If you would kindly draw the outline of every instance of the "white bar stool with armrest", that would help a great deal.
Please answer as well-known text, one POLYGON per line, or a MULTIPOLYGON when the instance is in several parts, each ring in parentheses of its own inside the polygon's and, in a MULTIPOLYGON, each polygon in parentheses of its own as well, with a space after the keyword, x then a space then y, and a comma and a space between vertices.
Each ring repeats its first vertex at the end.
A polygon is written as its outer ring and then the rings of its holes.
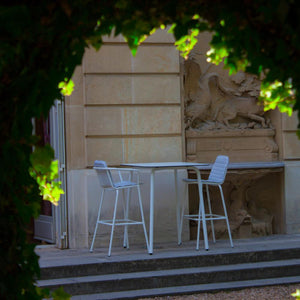
MULTIPOLYGON (((213 242, 216 242, 215 238, 214 225, 213 220, 226 220, 227 227, 231 248, 233 245, 230 228, 222 187, 221 185, 223 184, 225 179, 229 162, 229 156, 219 155, 216 159, 212 167, 211 171, 207 180, 187 179, 182 179, 186 183, 185 192, 186 196, 188 190, 187 188, 189 184, 198 184, 199 190, 203 191, 202 187, 202 186, 206 185, 206 189, 208 206, 208 213, 205 213, 205 206, 203 200, 203 204, 200 198, 199 201, 199 209, 198 214, 184 214, 184 205, 182 205, 181 212, 181 217, 179 229, 179 236, 181 236, 182 230, 182 223, 184 218, 198 222, 197 235, 197 242, 196 249, 199 250, 200 230, 200 225, 203 220, 203 216, 205 222, 210 220, 212 232, 213 242), (212 212, 209 193, 209 186, 218 186, 220 192, 224 213, 224 215, 220 215, 214 214, 212 212), (203 185, 200 187, 199 184, 203 185)), ((207 251, 208 249, 208 242, 207 244, 207 251)), ((204 227, 203 230, 207 230, 204 227)), ((185 198, 188 199, 188 197, 185 198)))
MULTIPOLYGON (((109 257, 111 254, 113 235, 115 226, 124 226, 124 240, 123 247, 129 248, 127 228, 128 225, 142 225, 144 232, 147 248, 149 247, 147 233, 145 225, 144 216, 141 197, 140 187, 139 174, 138 170, 130 168, 112 168, 108 167, 105 161, 96 160, 94 163, 94 169, 96 170, 99 181, 102 189, 99 206, 97 219, 94 232, 92 243, 90 248, 90 252, 93 252, 94 243, 99 223, 100 224, 111 226, 111 231, 108 255, 109 257), (101 219, 101 210, 104 199, 104 196, 107 191, 114 191, 115 193, 113 215, 112 219, 101 219), (140 207, 141 219, 140 221, 134 220, 129 219, 129 207, 130 195, 131 189, 137 189, 139 206, 140 207), (119 196, 119 191, 122 191, 123 201, 125 202, 124 209, 124 219, 116 219, 118 202, 119 196), (112 175, 113 171, 117 173, 119 177, 119 181, 115 182, 112 175), (129 180, 124 180, 123 178, 126 171, 129 176, 129 180), (134 182, 133 180, 133 175, 137 176, 134 182), (125 198, 125 190, 127 190, 127 195, 125 198)), ((109 198, 108 201, 112 201, 109 198)))

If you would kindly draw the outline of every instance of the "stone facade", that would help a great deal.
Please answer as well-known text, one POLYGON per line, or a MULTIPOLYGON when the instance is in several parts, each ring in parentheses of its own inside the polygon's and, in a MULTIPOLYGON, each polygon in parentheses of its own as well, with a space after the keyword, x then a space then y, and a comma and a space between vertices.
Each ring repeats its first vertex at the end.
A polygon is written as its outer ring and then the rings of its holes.
MULTIPOLYGON (((92 49, 87 49, 81 66, 77 68, 74 77, 76 90, 66 100, 66 126, 68 218, 70 248, 80 248, 89 246, 95 223, 100 189, 92 166, 95 159, 105 160, 110 166, 133 162, 186 161, 212 162, 218 154, 228 155, 231 162, 258 161, 286 161, 285 172, 260 172, 229 174, 230 179, 224 187, 230 206, 235 195, 233 191, 238 179, 250 180, 251 184, 241 197, 250 201, 250 206, 243 200, 241 205, 245 212, 244 219, 239 222, 237 213, 231 220, 237 237, 282 232, 300 232, 297 184, 297 176, 300 172, 300 144, 295 134, 297 119, 287 117, 275 111, 265 113, 257 103, 259 91, 259 81, 254 77, 241 72, 230 78, 225 69, 207 63, 205 55, 210 38, 210 34, 202 34, 198 44, 186 62, 182 61, 174 46, 172 36, 164 31, 159 30, 139 47, 136 57, 132 57, 127 45, 121 36, 106 38, 99 52, 92 49), (246 221, 247 213, 257 220, 268 219, 270 225, 253 225, 250 232, 246 221)), ((157 172, 156 187, 154 242, 165 241, 177 241, 173 180, 168 171, 157 172)), ((142 174, 143 187, 142 192, 146 221, 148 223, 149 201, 149 174, 145 170, 142 174)), ((136 229, 135 234, 128 233, 135 243, 144 243, 143 232, 136 229)), ((107 232, 97 235, 95 247, 103 244, 107 245, 107 232)), ((189 239, 189 228, 187 223, 184 229, 184 237, 189 239)), ((122 232, 118 232, 115 239, 121 239, 122 232)), ((179 175, 180 178, 187 176, 183 170, 179 175)), ((180 194, 184 190, 180 184, 180 194)))
POLYGON ((258 99, 260 87, 260 82, 255 76, 239 72, 235 75, 229 76, 222 67, 213 65, 206 62, 206 53, 208 49, 208 45, 207 41, 210 35, 204 35, 199 37, 199 42, 193 50, 188 59, 184 63, 184 87, 185 121, 187 148, 187 159, 190 161, 197 160, 212 161, 218 153, 229 155, 232 162, 247 161, 275 161, 279 160, 279 148, 275 140, 276 130, 268 113, 264 112, 263 106, 258 104, 258 99))
MULTIPOLYGON (((92 49, 87 49, 81 66, 76 69, 74 78, 76 89, 66 101, 66 130, 68 182, 70 247, 74 248, 83 247, 88 247, 94 229, 100 190, 95 173, 92 169, 94 160, 105 160, 108 164, 117 166, 122 163, 139 162, 172 161, 181 161, 185 159, 181 93, 180 55, 174 46, 172 36, 161 30, 150 37, 139 47, 137 54, 134 58, 127 45, 120 36, 113 38, 106 38, 99 52, 92 49)), ((156 182, 156 211, 161 213, 154 216, 157 227, 155 234, 155 241, 176 240, 175 206, 172 204, 175 197, 172 187, 174 181, 167 171, 157 173, 156 182), (159 230, 163 226, 165 230, 159 230)), ((148 172, 142 172, 142 181, 145 183, 142 190, 146 222, 148 222, 149 192, 149 186, 150 176, 148 172)), ((105 231, 97 236, 95 247, 103 242, 107 243, 108 237, 105 231)), ((141 230, 140 234, 130 234, 131 240, 144 243, 144 238, 141 230)), ((180 176, 186 176, 186 172, 180 172, 180 176)), ((116 240, 122 234, 116 233, 116 240)), ((105 211, 109 212, 108 206, 105 211)))
MULTIPOLYGON (((278 111, 264 112, 263 108, 258 101, 260 82, 255 76, 240 72, 231 76, 225 73, 221 66, 217 66, 207 63, 205 53, 207 52, 209 35, 204 34, 199 37, 199 42, 193 50, 188 60, 184 62, 184 84, 186 155, 187 161, 212 162, 218 154, 228 155, 231 162, 267 162, 286 161, 285 174, 283 168, 267 169, 253 169, 229 171, 224 188, 226 196, 230 221, 234 237, 239 238, 287 232, 295 232, 295 228, 299 228, 295 217, 298 211, 296 203, 299 197, 295 190, 296 186, 294 176, 299 170, 295 161, 299 159, 299 141, 295 135, 296 119, 278 113, 278 111)), ((191 187, 190 192, 190 207, 198 207, 198 202, 197 192, 191 187)), ((224 237, 225 225, 219 224, 219 235, 224 237)), ((192 225, 190 237, 194 238, 194 230, 192 225)))
POLYGON ((282 121, 281 123, 282 127, 281 134, 283 158, 285 162, 285 172, 284 207, 286 230, 287 233, 300 233, 300 204, 299 206, 300 198, 299 185, 300 163, 300 142, 296 135, 296 130, 298 122, 296 115, 289 117, 285 115, 282 115, 282 121))

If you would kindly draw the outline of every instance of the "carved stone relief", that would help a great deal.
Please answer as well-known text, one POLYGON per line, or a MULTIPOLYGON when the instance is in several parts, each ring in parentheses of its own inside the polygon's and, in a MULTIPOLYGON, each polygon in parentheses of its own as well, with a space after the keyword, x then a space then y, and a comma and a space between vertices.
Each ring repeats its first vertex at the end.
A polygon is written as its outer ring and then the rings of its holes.
POLYGON ((220 74, 216 72, 212 72, 210 65, 203 73, 200 65, 193 57, 184 62, 185 120, 186 129, 209 130, 230 129, 249 129, 272 128, 270 121, 266 116, 262 105, 259 105, 258 101, 260 82, 255 76, 241 72, 227 78, 227 83, 220 74))
MULTIPOLYGON (((255 169, 251 170, 241 170, 231 171, 227 174, 226 181, 223 185, 223 189, 228 213, 231 231, 234 238, 248 238, 269 235, 273 233, 280 233, 282 220, 280 201, 280 183, 281 169, 255 169), (267 186, 271 181, 275 186, 267 186), (264 185, 265 189, 260 188, 264 185)), ((220 196, 218 189, 211 187, 210 192, 212 211, 217 214, 223 214, 220 196)), ((199 201, 197 185, 193 185, 189 187, 189 193, 190 197, 189 208, 191 214, 196 213, 198 209, 199 201)), ((224 221, 215 221, 214 224, 216 238, 228 238, 227 228, 224 221)), ((194 239, 196 237, 197 223, 191 223, 191 238, 194 239)), ((211 235, 211 228, 209 222, 207 222, 208 235, 211 235)), ((194 178, 194 175, 189 176, 194 178)), ((204 199, 206 199, 205 192, 204 199)))
MULTIPOLYGON (((228 155, 231 162, 279 161, 278 145, 275 140, 276 133, 268 114, 259 103, 260 83, 259 79, 255 76, 241 72, 231 76, 221 66, 217 66, 207 63, 205 54, 208 49, 208 43, 201 41, 201 36, 198 44, 183 65, 184 75, 184 91, 186 154, 186 161, 208 162, 212 163, 219 154, 228 155)), ((228 176, 226 183, 228 207, 232 231, 236 237, 246 237, 271 234, 275 228, 276 233, 280 232, 281 213, 279 209, 275 214, 271 205, 268 210, 269 196, 264 193, 265 187, 261 186, 254 189, 265 175, 265 170, 258 170, 251 172, 241 172, 228 176)), ((216 225, 216 235, 227 238, 226 227, 221 223, 216 225)), ((276 200, 274 206, 278 207, 282 197, 278 194, 273 195, 276 200)), ((193 208, 193 200, 190 199, 191 210, 193 208)), ((191 226, 191 235, 193 235, 193 226, 191 226)), ((280 187, 280 180, 277 185, 280 187)))
POLYGON ((260 81, 256 76, 242 72, 229 76, 227 71, 223 69, 221 65, 217 66, 207 63, 205 54, 208 46, 207 40, 200 35, 198 45, 191 53, 188 59, 183 63, 184 77, 184 116, 186 132, 187 160, 190 161, 203 159, 212 162, 220 152, 230 155, 231 162, 236 161, 271 161, 278 160, 278 147, 275 141, 275 130, 270 119, 262 106, 258 101, 260 90, 260 81))

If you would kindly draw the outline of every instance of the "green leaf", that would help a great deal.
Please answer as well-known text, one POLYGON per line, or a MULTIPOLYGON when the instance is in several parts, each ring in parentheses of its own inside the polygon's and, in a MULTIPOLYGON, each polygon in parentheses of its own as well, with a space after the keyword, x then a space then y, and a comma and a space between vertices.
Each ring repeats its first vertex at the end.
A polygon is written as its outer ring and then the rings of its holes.
POLYGON ((224 58, 228 57, 228 53, 229 55, 227 48, 220 45, 219 47, 211 47, 211 48, 206 54, 208 58, 207 57, 207 61, 213 63, 217 65, 224 61, 224 58))
POLYGON ((43 198, 43 200, 47 200, 57 206, 61 194, 64 194, 64 192, 61 188, 61 182, 55 180, 59 177, 58 174, 59 168, 57 160, 54 160, 54 152, 50 145, 46 145, 45 147, 37 147, 31 155, 31 160, 32 166, 29 170, 30 175, 35 179, 39 186, 40 194, 43 198))
POLYGON ((300 299, 300 290, 298 289, 295 291, 297 292, 290 294, 297 299, 300 299))
POLYGON ((63 290, 63 287, 61 287, 57 289, 53 292, 52 293, 53 300, 67 300, 71 299, 71 295, 67 293, 63 290))
POLYGON ((280 112, 287 113, 290 117, 293 111, 293 107, 295 104, 295 92, 292 84, 289 80, 283 83, 277 80, 271 83, 267 81, 262 81, 260 95, 259 99, 264 102, 265 109, 275 109, 277 106, 280 112))
POLYGON ((70 96, 72 93, 74 89, 74 82, 70 79, 69 81, 66 77, 65 81, 61 81, 58 85, 59 89, 60 89, 62 94, 65 96, 70 96))
POLYGON ((43 147, 36 147, 34 151, 31 155, 30 157, 31 163, 36 172, 48 172, 46 171, 50 168, 53 158, 54 160, 54 151, 52 147, 48 144, 47 144, 43 147))
POLYGON ((190 33, 191 34, 182 36, 180 39, 175 42, 175 45, 180 52, 181 56, 185 58, 187 58, 189 54, 194 47, 198 41, 196 37, 198 36, 199 32, 199 30, 197 29, 192 29, 191 31, 190 29, 190 33))

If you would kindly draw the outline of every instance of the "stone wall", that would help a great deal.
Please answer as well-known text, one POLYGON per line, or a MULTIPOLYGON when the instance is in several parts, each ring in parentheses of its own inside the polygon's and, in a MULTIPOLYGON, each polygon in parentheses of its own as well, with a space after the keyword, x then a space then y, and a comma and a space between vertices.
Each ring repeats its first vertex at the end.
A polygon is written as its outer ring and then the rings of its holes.
MULTIPOLYGON (((70 248, 88 247, 94 228, 100 190, 95 173, 92 169, 93 161, 97 159, 104 159, 111 165, 130 162, 183 161, 213 162, 217 154, 227 154, 232 162, 285 161, 285 172, 265 174, 252 185, 246 192, 252 204, 251 209, 244 200, 245 216, 249 213, 253 215, 253 205, 259 206, 259 212, 265 212, 272 220, 271 228, 266 225, 262 226, 267 233, 269 227, 273 233, 282 232, 300 232, 299 212, 298 174, 300 174, 300 144, 295 135, 297 121, 296 117, 290 118, 275 111, 265 113, 256 103, 259 90, 259 83, 256 77, 241 73, 229 78, 227 70, 207 63, 205 54, 209 47, 210 34, 202 34, 198 44, 186 62, 181 61, 173 43, 172 36, 162 30, 150 37, 139 47, 136 57, 132 56, 122 37, 106 38, 99 52, 87 48, 81 67, 77 68, 74 76, 75 92, 66 99, 66 141, 67 157, 69 228, 70 248)), ((163 241, 176 241, 176 233, 173 179, 167 171, 162 171, 156 181, 155 225, 154 242, 163 241)), ((149 173, 142 171, 142 181, 145 183, 142 190, 146 221, 148 223, 149 201, 149 173)), ((233 181, 241 175, 232 175, 230 181, 224 187, 227 192, 229 209, 232 202, 233 181)), ((106 245, 108 236, 106 232, 98 235, 95 246, 106 245)), ((249 227, 235 228, 236 237, 249 236, 249 227)), ((135 237, 134 242, 143 242, 143 232, 135 231, 131 236, 135 237)), ((189 229, 186 225, 184 232, 187 238, 189 229)), ((251 235, 260 231, 257 225, 251 235)), ((186 172, 180 172, 179 177, 186 177, 186 172)), ((255 179, 257 175, 242 175, 255 179)), ((121 239, 121 233, 117 233, 116 239, 121 239)), ((184 189, 180 185, 180 193, 184 189)))
MULTIPOLYGON (((99 52, 92 49, 87 49, 81 66, 77 68, 74 76, 75 90, 73 94, 66 99, 66 127, 69 223, 70 241, 70 247, 88 247, 94 229, 100 189, 95 172, 91 169, 95 159, 104 160, 110 165, 133 162, 176 161, 184 161, 185 154, 182 113, 180 59, 179 54, 174 45, 173 36, 159 29, 154 35, 149 37, 138 49, 137 55, 133 57, 127 45, 121 36, 104 39, 104 43, 99 52)), ((157 199, 156 210, 163 214, 156 216, 156 228, 164 226, 164 230, 156 230, 155 241, 176 238, 174 190, 165 190, 165 187, 172 187, 174 181, 165 171, 157 175, 157 199)), ((149 187, 148 183, 150 179, 148 172, 143 172, 142 176, 143 186, 143 196, 146 221, 148 220, 149 187)), ((137 242, 143 242, 143 232, 137 229, 138 233, 132 235, 137 242)), ((105 231, 102 235, 98 235, 95 246, 99 245, 100 240, 107 241, 108 236, 105 231)))
MULTIPOLYGON (((296 145, 288 145, 289 138, 295 144, 295 134, 283 130, 282 116, 276 112, 265 112, 258 101, 260 82, 257 77, 242 72, 229 76, 228 71, 224 70, 222 65, 218 66, 210 64, 206 61, 206 53, 209 48, 208 42, 210 38, 210 34, 201 34, 197 45, 183 65, 184 75, 184 85, 186 156, 188 161, 207 162, 213 162, 218 154, 228 155, 231 162, 275 162, 286 158, 287 151, 299 153, 296 145)), ((284 211, 284 189, 283 168, 275 170, 259 169, 236 170, 228 172, 224 187, 231 226, 234 238, 245 238, 276 233, 282 233, 286 231, 286 217, 284 211)), ((193 186, 190 190, 190 207, 198 207, 198 198, 193 186)), ((225 238, 225 224, 220 224, 217 235, 225 238)), ((213 205, 218 212, 220 202, 216 201, 213 205)), ((193 225, 191 223, 191 237, 195 238, 193 225)), ((219 195, 213 194, 217 200, 219 195)))
POLYGON ((76 91, 67 101, 67 113, 69 126, 67 126, 69 159, 68 163, 69 169, 78 169, 92 166, 95 159, 101 157, 110 164, 117 164, 127 162, 182 160, 183 155, 180 88, 179 54, 174 47, 172 36, 160 31, 147 39, 139 48, 136 57, 132 56, 127 44, 119 37, 105 39, 104 44, 98 52, 92 49, 87 49, 81 67, 77 68, 75 75, 76 91))
POLYGON ((282 115, 282 127, 281 136, 283 147, 283 157, 285 161, 285 176, 284 209, 286 228, 286 233, 300 233, 300 193, 299 189, 300 167, 300 140, 297 138, 296 131, 298 120, 297 116, 294 113, 293 116, 289 117, 286 115, 282 115))
MULTIPOLYGON (((240 163, 245 166, 236 168, 232 166, 228 169, 225 182, 222 186, 228 214, 229 218, 231 231, 233 238, 248 238, 269 235, 275 233, 283 233, 285 229, 284 223, 283 202, 283 167, 279 166, 273 167, 271 164, 259 169, 255 163, 245 163, 240 163)), ((222 208, 220 194, 217 187, 210 187, 210 196, 213 212, 221 215, 224 213, 222 208)), ((194 213, 198 208, 199 199, 197 186, 192 184, 189 188, 189 205, 190 213, 194 213)), ((215 221, 215 234, 217 238, 228 238, 227 230, 225 222, 223 221, 215 221)), ((191 223, 190 235, 192 240, 196 238, 197 228, 195 223, 191 223)), ((201 175, 205 178, 210 172, 202 170, 201 175)), ((208 233, 211 234, 210 225, 208 221, 208 233)), ((193 173, 189 173, 190 178, 196 177, 193 173)), ((206 193, 204 193, 204 199, 206 199, 206 193)), ((238 166, 240 164, 231 164, 238 166)))

